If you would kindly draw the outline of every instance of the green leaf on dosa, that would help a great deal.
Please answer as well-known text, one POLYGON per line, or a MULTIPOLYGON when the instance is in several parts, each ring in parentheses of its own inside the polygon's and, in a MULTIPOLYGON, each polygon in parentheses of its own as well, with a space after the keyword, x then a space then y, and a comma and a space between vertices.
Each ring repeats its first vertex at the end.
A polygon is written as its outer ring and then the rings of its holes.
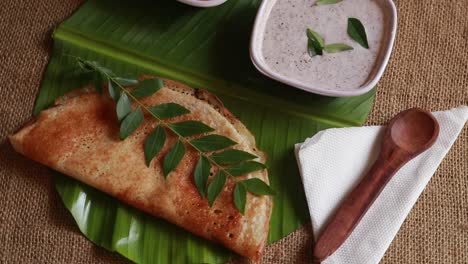
POLYGON ((236 182, 233 194, 234 196, 234 202, 236 207, 240 212, 243 215, 245 213, 245 209, 247 194, 246 189, 242 182, 236 182))
POLYGON ((196 135, 200 134, 214 131, 214 129, 198 121, 190 120, 186 121, 184 121, 176 123, 173 123, 169 124, 170 129, 171 128, 182 136, 185 137, 196 135))
POLYGON ((155 93, 161 89, 164 85, 163 81, 160 79, 147 79, 141 82, 140 82, 138 86, 133 90, 131 92, 132 95, 137 98, 141 98, 149 96, 155 93))
POLYGON ((126 138, 138 128, 143 121, 144 120, 144 116, 142 111, 139 107, 126 116, 123 120, 120 125, 120 139, 123 140, 126 138))
POLYGON ((256 195, 275 195, 276 193, 272 188, 259 178, 250 178, 252 179, 243 180, 242 182, 248 191, 256 195))
POLYGON ((212 154, 210 158, 218 164, 223 165, 230 165, 239 163, 245 161, 251 160, 256 158, 258 157, 248 152, 243 151, 235 149, 229 149, 221 152, 212 154))
POLYGON ((262 170, 266 168, 266 165, 263 164, 258 162, 252 161, 246 161, 230 167, 226 168, 225 169, 226 172, 233 176, 239 176, 247 174, 255 171, 262 170))
POLYGON ((237 143, 230 139, 224 136, 213 134, 214 135, 209 135, 202 137, 198 139, 191 140, 191 142, 194 146, 200 150, 205 152, 214 151, 220 150, 234 145, 237 144, 237 143))
POLYGON ((226 182, 226 176, 223 171, 219 170, 217 174, 209 185, 208 187, 207 198, 210 206, 212 206, 214 202, 218 196, 222 191, 226 182))
POLYGON ((169 151, 165 156, 163 162, 163 173, 165 178, 178 166, 183 157, 185 153, 185 147, 180 138, 177 142, 169 151))
POLYGON ((120 88, 111 80, 108 80, 108 91, 109 95, 114 101, 118 102, 119 99, 121 94, 120 88))
POLYGON ((146 164, 149 168, 149 166, 152 160, 162 149, 163 148, 166 141, 166 133, 165 129, 161 126, 157 126, 155 130, 149 135, 145 141, 144 147, 144 151, 146 164))
POLYGON ((116 77, 112 79, 114 80, 113 81, 121 85, 122 86, 130 86, 138 84, 139 82, 138 80, 126 78, 116 77))
POLYGON ((206 187, 208 178, 210 174, 211 166, 211 164, 207 157, 203 155, 200 155, 200 157, 195 168, 194 175, 194 181, 198 191, 202 197, 206 197, 206 187))
POLYGON ((149 107, 149 111, 156 116, 161 119, 167 119, 179 116, 190 113, 190 111, 184 107, 178 104, 174 103, 166 103, 158 105, 151 107, 149 107))
POLYGON ((130 100, 127 95, 126 93, 123 93, 118 100, 116 107, 116 111, 118 120, 120 122, 131 112, 132 108, 130 100))

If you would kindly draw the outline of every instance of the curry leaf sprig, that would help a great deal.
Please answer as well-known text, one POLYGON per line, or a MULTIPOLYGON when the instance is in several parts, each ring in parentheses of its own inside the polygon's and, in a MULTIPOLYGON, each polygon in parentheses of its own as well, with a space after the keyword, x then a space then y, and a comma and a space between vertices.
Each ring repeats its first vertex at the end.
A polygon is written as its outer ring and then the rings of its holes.
POLYGON ((274 192, 269 185, 257 178, 238 180, 236 177, 267 168, 264 164, 254 161, 258 157, 250 153, 232 148, 238 143, 225 136, 207 133, 215 131, 211 127, 199 121, 191 120, 176 122, 169 122, 168 119, 188 114, 191 111, 176 103, 166 103, 153 106, 146 106, 139 99, 155 94, 165 85, 161 79, 148 79, 141 81, 116 76, 111 70, 104 67, 96 61, 87 61, 77 57, 77 63, 84 71, 93 73, 94 86, 101 92, 105 81, 109 95, 116 103, 116 113, 120 128, 119 136, 123 141, 134 132, 144 121, 144 112, 146 112, 157 121, 157 126, 148 136, 145 140, 144 145, 145 163, 149 167, 151 162, 161 151, 167 142, 167 132, 171 133, 177 137, 177 141, 163 157, 162 166, 163 175, 166 179, 179 165, 185 155, 186 147, 192 148, 200 154, 193 174, 195 186, 202 197, 206 197, 211 207, 224 188, 228 178, 233 178, 235 182, 233 197, 234 203, 239 212, 244 214, 247 197, 247 192, 257 195, 274 195, 274 192), (212 169, 216 170, 216 175, 209 181, 212 169), (136 106, 134 110, 132 106, 133 101, 136 106), (134 85, 134 89, 129 88, 134 85))

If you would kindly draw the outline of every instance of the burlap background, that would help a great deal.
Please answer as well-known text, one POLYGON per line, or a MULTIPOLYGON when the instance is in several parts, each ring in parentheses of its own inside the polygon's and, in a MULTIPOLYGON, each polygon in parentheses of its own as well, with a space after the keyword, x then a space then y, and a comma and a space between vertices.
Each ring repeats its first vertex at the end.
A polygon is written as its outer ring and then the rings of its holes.
MULTIPOLYGON (((82 236, 54 190, 49 170, 16 154, 6 140, 6 136, 30 119, 35 96, 45 67, 50 56, 51 30, 80 6, 81 0, 0 0, 0 117, 0 263, 129 263, 125 259, 95 246, 82 236)), ((431 110, 441 110, 468 103, 468 0, 423 0, 398 0, 399 26, 396 48, 384 77, 380 83, 375 105, 369 119, 368 124, 382 124, 398 112, 407 108, 418 106, 431 110)), ((466 128, 442 164, 409 216, 381 263, 468 263, 468 131, 466 128)), ((312 245, 310 226, 306 226, 283 240, 268 247, 263 263, 310 263, 310 253, 312 245)))

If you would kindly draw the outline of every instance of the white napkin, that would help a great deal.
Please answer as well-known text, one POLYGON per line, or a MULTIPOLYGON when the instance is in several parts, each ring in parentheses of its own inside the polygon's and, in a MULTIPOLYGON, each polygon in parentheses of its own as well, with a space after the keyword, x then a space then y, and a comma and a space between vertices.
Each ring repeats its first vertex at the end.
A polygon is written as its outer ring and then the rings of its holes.
MULTIPOLYGON (((462 129, 468 118, 468 106, 463 106, 447 111, 433 113, 440 125, 440 133, 438 139, 432 147, 408 163, 397 172, 390 181, 344 244, 322 263, 327 264, 374 264, 380 261, 413 206, 462 129)), ((352 189, 373 163, 380 148, 381 138, 384 129, 380 126, 330 129, 318 133, 313 137, 300 144, 296 144, 296 154, 310 212, 314 234, 316 239, 333 211, 339 206, 342 200, 352 189)))

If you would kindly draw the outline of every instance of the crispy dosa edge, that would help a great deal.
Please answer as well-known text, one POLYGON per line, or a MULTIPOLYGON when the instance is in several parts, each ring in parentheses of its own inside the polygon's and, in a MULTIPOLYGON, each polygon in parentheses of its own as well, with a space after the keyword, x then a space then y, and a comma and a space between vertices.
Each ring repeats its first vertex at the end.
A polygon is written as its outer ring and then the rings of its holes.
MULTIPOLYGON (((238 133, 248 141, 252 147, 254 154, 258 156, 261 162, 265 163, 267 158, 266 154, 258 149, 255 138, 243 123, 239 120, 228 110, 217 96, 203 89, 195 89, 176 81, 162 78, 164 81, 166 88, 194 97, 205 102, 223 116, 234 126, 238 133)), ((21 135, 27 134, 28 131, 33 128, 34 124, 38 118, 34 118, 21 129, 14 134, 8 136, 13 148, 19 153, 24 154, 23 147, 21 143, 21 135)), ((48 109, 59 107, 64 104, 70 99, 76 97, 86 94, 96 92, 95 88, 88 86, 80 89, 75 89, 56 99, 54 105, 48 109)), ((265 248, 268 235, 268 232, 266 232, 257 250, 255 255, 248 256, 252 261, 257 262, 259 261, 265 248)), ((268 215, 266 216, 264 225, 269 231, 269 226, 271 215, 273 202, 271 197, 268 197, 267 201, 268 211, 268 215)), ((269 182, 267 170, 263 170, 262 175, 263 180, 267 183, 269 182)), ((156 78, 155 76, 144 75, 138 79, 142 80, 156 78)))

